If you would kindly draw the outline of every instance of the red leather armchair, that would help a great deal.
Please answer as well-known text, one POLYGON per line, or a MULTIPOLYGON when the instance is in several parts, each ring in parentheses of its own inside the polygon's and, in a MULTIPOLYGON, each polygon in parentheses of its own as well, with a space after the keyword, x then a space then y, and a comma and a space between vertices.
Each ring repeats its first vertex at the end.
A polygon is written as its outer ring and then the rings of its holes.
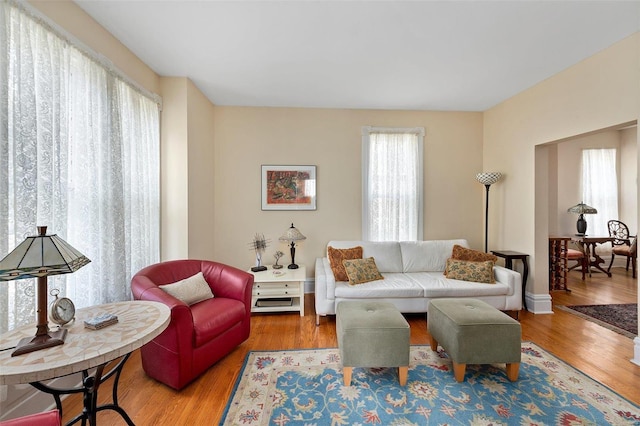
POLYGON ((163 303, 171 309, 171 318, 169 326, 157 337, 141 348, 142 364, 147 375, 175 389, 181 389, 248 338, 250 330, 251 302, 253 275, 233 267, 216 262, 201 260, 174 260, 151 265, 138 272, 132 279, 131 286, 134 299, 155 301, 163 303), (213 293, 214 297, 189 306, 157 286, 174 283, 197 274, 202 272, 213 293))

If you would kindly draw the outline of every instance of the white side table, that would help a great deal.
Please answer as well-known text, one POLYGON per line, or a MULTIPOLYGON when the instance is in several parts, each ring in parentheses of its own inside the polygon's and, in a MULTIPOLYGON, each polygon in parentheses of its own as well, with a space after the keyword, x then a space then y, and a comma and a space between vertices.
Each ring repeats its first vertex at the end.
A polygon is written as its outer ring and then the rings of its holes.
POLYGON ((269 266, 266 271, 255 272, 247 271, 254 275, 254 281, 252 295, 252 312, 277 312, 300 311, 300 316, 304 316, 304 282, 306 278, 306 270, 305 266, 301 266, 297 269, 287 269, 286 266, 281 269, 273 269, 269 266))

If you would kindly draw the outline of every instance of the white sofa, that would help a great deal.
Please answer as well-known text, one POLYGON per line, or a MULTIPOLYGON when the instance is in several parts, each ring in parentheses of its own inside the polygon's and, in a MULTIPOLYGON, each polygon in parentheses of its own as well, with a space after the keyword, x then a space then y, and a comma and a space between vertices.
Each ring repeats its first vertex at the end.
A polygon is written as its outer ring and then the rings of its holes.
POLYGON ((427 312, 430 299, 449 297, 480 299, 500 310, 507 311, 511 310, 518 311, 522 309, 522 300, 521 275, 517 272, 498 266, 494 266, 495 283, 489 284, 463 281, 448 278, 443 275, 447 259, 451 257, 453 246, 457 244, 469 248, 465 239, 406 242, 329 241, 327 247, 343 249, 359 246, 363 247, 363 258, 373 257, 380 272, 385 279, 351 286, 346 282, 336 282, 327 256, 316 259, 315 272, 315 298, 316 324, 319 324, 320 316, 335 315, 337 303, 347 300, 383 300, 393 303, 401 313, 418 313, 427 312))

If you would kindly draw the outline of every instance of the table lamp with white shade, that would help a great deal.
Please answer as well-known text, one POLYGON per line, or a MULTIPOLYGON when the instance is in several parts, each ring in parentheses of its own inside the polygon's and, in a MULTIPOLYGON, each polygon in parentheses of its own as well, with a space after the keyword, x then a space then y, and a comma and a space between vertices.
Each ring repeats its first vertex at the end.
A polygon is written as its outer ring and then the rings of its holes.
POLYGON ((280 241, 290 243, 291 263, 288 267, 288 269, 298 269, 298 265, 295 262, 295 246, 297 241, 305 240, 307 238, 296 229, 292 223, 291 225, 279 239, 280 241))

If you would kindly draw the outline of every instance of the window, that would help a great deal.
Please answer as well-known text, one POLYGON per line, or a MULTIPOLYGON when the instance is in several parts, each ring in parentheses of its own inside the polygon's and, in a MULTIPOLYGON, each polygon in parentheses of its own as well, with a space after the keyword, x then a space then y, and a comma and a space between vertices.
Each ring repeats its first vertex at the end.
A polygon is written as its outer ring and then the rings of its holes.
POLYGON ((616 165, 616 159, 617 153, 616 149, 584 149, 582 153, 582 190, 583 202, 597 209, 598 214, 586 216, 588 224, 587 233, 591 235, 608 236, 607 220, 618 219, 618 191, 616 165))
MULTIPOLYGON (((55 29, 28 4, 0 1, 0 147, 0 257, 5 255, 28 236, 36 234, 36 225, 47 225, 49 234, 54 232, 93 261, 75 273, 49 277, 49 289, 58 288, 61 294, 72 298, 78 307, 131 299, 129 281, 140 268, 159 260, 159 143, 159 98, 145 92, 60 31, 55 29)), ((35 313, 32 278, 8 282, 0 286, 0 333, 34 319, 35 313)))
POLYGON ((363 239, 370 241, 415 241, 423 239, 423 150, 424 128, 386 128, 364 127, 362 132, 363 142, 363 239))

